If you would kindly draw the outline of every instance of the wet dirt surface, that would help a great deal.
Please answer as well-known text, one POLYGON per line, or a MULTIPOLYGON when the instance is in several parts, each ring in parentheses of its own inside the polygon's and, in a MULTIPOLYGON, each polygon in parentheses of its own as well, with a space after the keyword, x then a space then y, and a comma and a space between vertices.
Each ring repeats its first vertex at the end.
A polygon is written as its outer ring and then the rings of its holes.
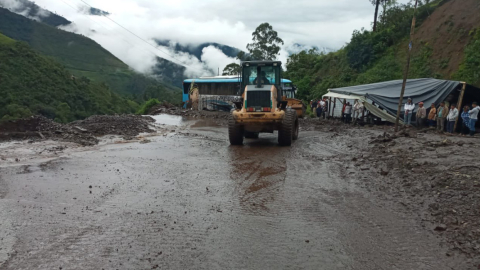
MULTIPOLYGON (((0 207, 0 269, 378 269, 477 269, 472 259, 459 252, 446 256, 450 249, 443 238, 419 221, 418 215, 394 200, 380 197, 373 189, 375 175, 363 169, 357 169, 355 163, 363 163, 358 149, 369 146, 366 137, 381 134, 375 130, 363 131, 365 136, 353 136, 336 126, 323 130, 316 125, 304 125, 300 138, 290 147, 278 147, 275 134, 264 134, 257 140, 246 140, 244 147, 233 147, 227 142, 227 129, 207 120, 182 122, 175 125, 165 123, 167 132, 148 137, 148 144, 137 141, 104 144, 51 157, 48 161, 39 158, 23 159, 19 162, 0 162, 0 207)), ((377 169, 377 164, 366 161, 358 167, 377 169)))

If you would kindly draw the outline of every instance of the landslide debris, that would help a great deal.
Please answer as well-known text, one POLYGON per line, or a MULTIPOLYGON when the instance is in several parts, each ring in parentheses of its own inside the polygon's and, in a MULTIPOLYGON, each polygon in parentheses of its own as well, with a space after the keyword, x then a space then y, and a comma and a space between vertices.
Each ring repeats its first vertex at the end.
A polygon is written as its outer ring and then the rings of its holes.
POLYGON ((84 120, 77 121, 67 124, 63 124, 55 122, 43 116, 35 116, 28 118, 10 121, 5 121, 0 124, 0 141, 19 140, 25 139, 40 140, 48 139, 61 141, 72 142, 85 146, 96 145, 99 141, 97 136, 112 135, 135 136, 141 133, 155 131, 150 128, 150 124, 154 122, 153 118, 134 115, 99 115, 92 116, 84 120))
POLYGON ((378 192, 384 196, 400 203, 408 210, 419 214, 425 227, 444 237, 450 250, 446 255, 450 256, 456 251, 464 254, 480 263, 480 162, 478 158, 480 143, 477 138, 465 138, 426 133, 411 128, 392 135, 385 133, 376 137, 371 137, 370 147, 362 152, 362 162, 356 165, 364 166, 366 164, 375 169, 368 172, 361 172, 361 178, 367 188, 378 192))
POLYGON ((149 126, 155 122, 153 118, 136 115, 95 115, 86 119, 73 122, 68 124, 69 127, 75 128, 81 131, 90 133, 96 136, 112 135, 135 136, 141 133, 148 133, 153 131, 149 126))

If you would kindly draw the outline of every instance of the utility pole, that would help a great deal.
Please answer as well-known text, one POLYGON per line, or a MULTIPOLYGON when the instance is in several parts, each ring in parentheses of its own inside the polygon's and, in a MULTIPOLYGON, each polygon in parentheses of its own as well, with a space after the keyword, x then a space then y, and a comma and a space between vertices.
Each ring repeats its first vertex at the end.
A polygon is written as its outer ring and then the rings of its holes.
POLYGON ((397 132, 398 131, 399 121, 402 103, 403 103, 403 99, 407 81, 409 71, 411 56, 411 52, 413 48, 413 36, 415 31, 416 17, 416 13, 418 2, 418 0, 416 0, 415 3, 414 11, 411 28, 409 46, 407 54, 407 63, 404 72, 403 82, 398 106, 396 119, 395 126, 395 132, 397 132))

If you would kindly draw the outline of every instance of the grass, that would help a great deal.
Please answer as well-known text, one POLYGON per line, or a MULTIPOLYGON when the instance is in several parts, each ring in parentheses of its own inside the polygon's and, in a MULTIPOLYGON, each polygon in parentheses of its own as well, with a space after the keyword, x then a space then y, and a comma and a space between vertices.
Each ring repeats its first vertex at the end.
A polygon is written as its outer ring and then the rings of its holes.
POLYGON ((11 44, 15 42, 14 40, 0 33, 0 44, 11 44))

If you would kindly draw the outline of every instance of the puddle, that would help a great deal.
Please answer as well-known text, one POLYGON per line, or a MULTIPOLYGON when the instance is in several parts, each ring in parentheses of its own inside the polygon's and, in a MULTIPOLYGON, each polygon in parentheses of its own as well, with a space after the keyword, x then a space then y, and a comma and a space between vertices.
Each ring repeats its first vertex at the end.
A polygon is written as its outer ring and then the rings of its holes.
POLYGON ((209 118, 202 119, 190 117, 177 116, 175 115, 162 114, 160 115, 149 116, 155 120, 155 123, 159 125, 180 126, 189 126, 193 128, 218 127, 219 126, 214 119, 207 119, 209 118))
POLYGON ((154 119, 156 124, 170 125, 175 126, 179 126, 185 123, 186 122, 184 118, 182 116, 170 115, 165 114, 161 114, 159 115, 149 116, 152 117, 154 119))

